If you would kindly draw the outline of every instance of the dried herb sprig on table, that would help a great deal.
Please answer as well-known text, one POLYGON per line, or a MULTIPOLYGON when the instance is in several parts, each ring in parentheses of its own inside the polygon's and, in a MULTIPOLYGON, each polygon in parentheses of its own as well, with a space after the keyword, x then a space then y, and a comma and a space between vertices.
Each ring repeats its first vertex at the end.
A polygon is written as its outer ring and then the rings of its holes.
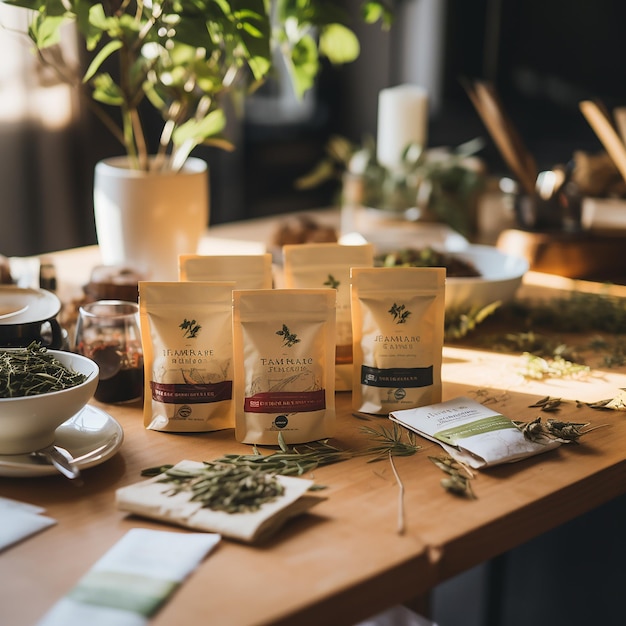
POLYGON ((532 354, 524 353, 525 361, 525 366, 521 373, 524 377, 539 380, 546 378, 560 378, 584 376, 590 372, 590 367, 567 360, 558 355, 552 358, 545 358, 532 354))
POLYGON ((626 389, 622 388, 615 397, 594 402, 584 403, 580 401, 576 401, 578 407, 584 407, 599 410, 609 410, 626 411, 626 389))
POLYGON ((219 462, 205 463, 203 467, 196 470, 186 470, 174 467, 167 470, 158 482, 173 485, 167 495, 173 495, 187 490, 191 495, 190 500, 202 503, 202 507, 233 514, 238 513, 256 511, 264 504, 274 500, 284 493, 284 487, 274 474, 263 471, 261 467, 239 466, 219 462))
POLYGON ((440 481, 442 487, 447 491, 455 495, 465 497, 471 499, 476 499, 476 496, 471 486, 471 481, 475 475, 469 469, 448 455, 436 457, 431 455, 427 458, 448 475, 440 481))
MULTIPOLYGON (((416 453, 420 448, 416 443, 415 434, 394 423, 392 429, 384 428, 362 427, 361 432, 368 435, 375 441, 376 445, 357 451, 342 450, 329 444, 327 439, 289 447, 280 433, 278 437, 279 451, 263 456, 254 445, 252 454, 227 454, 194 470, 183 470, 167 465, 144 469, 141 476, 162 476, 158 482, 172 483, 172 496, 184 489, 192 494, 191 501, 201 501, 204 507, 234 513, 256 510, 265 503, 273 500, 282 493, 282 484, 276 479, 276 475, 291 475, 300 476, 319 467, 362 456, 372 456, 368 463, 388 458, 399 486, 398 533, 404 533, 404 487, 393 462, 393 456, 409 456, 416 453), (406 442, 402 439, 406 431, 406 442)), ((315 484, 311 489, 324 488, 315 484)))
POLYGON ((558 411, 562 403, 562 398, 554 398, 547 396, 533 404, 529 405, 529 408, 539 408, 543 411, 547 412, 551 412, 558 411))
POLYGON ((446 340, 459 339, 465 337, 477 328, 483 322, 489 317, 494 314, 501 305, 501 301, 497 301, 482 307, 473 307, 468 310, 446 311, 444 335, 446 340))
POLYGON ((543 423, 540 416, 529 422, 517 421, 513 421, 514 425, 520 430, 529 441, 540 442, 547 440, 557 441, 561 443, 577 443, 581 436, 600 426, 589 428, 590 424, 586 423, 568 422, 550 419, 543 423))
POLYGON ((6 398, 30 396, 62 390, 75 386, 85 381, 86 375, 73 371, 65 366, 44 347, 37 342, 33 342, 24 349, 0 350, 0 397, 6 398))
POLYGON ((598 330, 615 334, 621 334, 626 333, 626 301, 622 298, 605 293, 593 294, 574 291, 569 297, 555 299, 547 301, 529 301, 516 303, 513 312, 518 318, 524 317, 527 323, 535 327, 556 328, 561 332, 576 332, 598 330))
MULTIPOLYGON (((328 443, 328 440, 321 440, 289 447, 280 433, 278 437, 279 451, 264 455, 253 445, 253 454, 227 454, 211 462, 243 467, 262 468, 265 472, 283 475, 301 476, 320 467, 357 457, 366 456, 374 457, 369 461, 376 461, 384 458, 390 453, 395 456, 409 456, 419 450, 414 434, 407 431, 407 442, 402 441, 403 428, 394 424, 393 429, 365 427, 361 429, 363 433, 368 434, 377 444, 359 451, 342 450, 328 443)), ((142 470, 141 476, 155 476, 169 470, 173 465, 164 465, 142 470)))
POLYGON ((394 422, 391 430, 381 426, 380 430, 365 426, 361 427, 361 432, 370 436, 370 438, 379 444, 366 449, 363 453, 365 455, 374 455, 368 462, 378 461, 388 456, 410 456, 414 454, 421 448, 416 441, 416 434, 408 430, 394 422), (406 433, 406 441, 403 441, 403 433, 406 433))

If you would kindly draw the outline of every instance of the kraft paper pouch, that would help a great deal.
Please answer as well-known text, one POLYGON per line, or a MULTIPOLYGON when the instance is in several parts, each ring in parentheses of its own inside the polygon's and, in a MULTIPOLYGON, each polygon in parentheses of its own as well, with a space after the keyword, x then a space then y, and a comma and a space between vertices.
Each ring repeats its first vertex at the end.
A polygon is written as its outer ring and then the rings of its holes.
POLYGON ((232 400, 233 365, 232 338, 232 298, 233 282, 159 282, 139 281, 140 316, 145 376, 144 405, 144 424, 148 429, 172 432, 206 432, 234 427, 234 410, 232 400))
POLYGON ((373 244, 355 245, 343 245, 335 243, 310 243, 312 244, 283 245, 284 275, 285 288, 333 288, 337 290, 336 326, 335 385, 336 391, 343 391, 352 389, 352 331, 350 285, 350 268, 355 267, 374 267, 374 248, 373 244))
POLYGON ((354 368, 353 373, 352 409, 357 412, 386 416, 392 411, 431 404, 440 401, 442 392, 441 375, 445 306, 445 268, 388 267, 384 268, 352 268, 351 275, 354 368))
POLYGON ((244 255, 207 255, 187 254, 179 255, 179 280, 184 281, 235 281, 235 289, 269 289, 273 287, 272 264, 272 256, 269 252, 264 254, 244 255))
POLYGON ((479 468, 504 463, 512 462, 550 450, 561 444, 554 441, 535 442, 528 440, 509 418, 467 397, 461 397, 430 406, 391 412, 390 418, 420 435, 436 442, 455 459, 473 468, 479 468))
POLYGON ((233 292, 233 320, 235 435, 238 441, 251 444, 278 445, 280 433, 287 444, 302 443, 326 438, 332 435, 335 418, 334 375, 335 337, 335 311, 336 291, 328 289, 277 289, 271 290, 237 290, 233 292))

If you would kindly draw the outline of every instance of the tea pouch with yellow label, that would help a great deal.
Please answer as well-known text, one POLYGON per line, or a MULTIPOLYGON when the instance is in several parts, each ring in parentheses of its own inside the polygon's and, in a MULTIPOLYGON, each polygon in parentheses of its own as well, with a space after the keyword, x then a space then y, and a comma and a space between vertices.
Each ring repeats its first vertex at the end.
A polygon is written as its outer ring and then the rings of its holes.
POLYGON ((387 415, 393 411, 421 406, 441 401, 441 371, 444 325, 445 268, 388 267, 384 268, 353 268, 351 274, 354 367, 353 374, 352 409, 358 412, 377 415, 387 415))
POLYGON ((335 243, 313 243, 309 244, 289 245, 283 246, 284 271, 284 282, 286 288, 333 288, 337 290, 336 324, 335 385, 336 391, 343 391, 352 389, 352 330, 350 288, 350 268, 355 267, 372 267, 374 263, 374 248, 372 244, 354 245, 343 245, 335 243))
POLYGON ((273 287, 272 264, 272 256, 269 252, 262 254, 236 255, 211 255, 183 254, 179 255, 179 280, 184 281, 235 281, 235 289, 269 289, 273 287))
POLYGON ((327 289, 277 289, 273 290, 237 290, 233 292, 233 320, 235 435, 238 441, 252 444, 277 445, 280 433, 287 444, 310 442, 331 436, 335 420, 334 376, 336 291, 327 289))
POLYGON ((234 428, 234 412, 232 398, 233 373, 232 328, 232 298, 233 282, 159 282, 139 281, 140 316, 145 374, 144 409, 144 424, 148 429, 171 432, 199 432, 234 428))

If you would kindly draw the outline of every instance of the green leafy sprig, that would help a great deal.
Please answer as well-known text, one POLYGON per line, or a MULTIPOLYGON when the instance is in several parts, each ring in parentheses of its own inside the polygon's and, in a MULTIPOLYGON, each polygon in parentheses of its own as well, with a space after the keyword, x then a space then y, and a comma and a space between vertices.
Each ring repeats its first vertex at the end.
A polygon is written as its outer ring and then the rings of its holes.
MULTIPOLYGON (((384 427, 378 429, 370 427, 362 427, 361 431, 372 438, 376 445, 360 450, 343 450, 330 444, 328 439, 290 446, 285 443, 281 432, 278 436, 279 450, 268 454, 262 454, 255 445, 252 454, 227 454, 211 462, 239 467, 260 468, 265 472, 282 475, 301 476, 320 467, 362 456, 372 457, 369 462, 382 460, 390 453, 395 456, 408 456, 416 453, 421 448, 416 444, 414 434, 407 431, 407 440, 403 442, 403 428, 395 424, 391 430, 384 427)), ((142 476, 155 476, 171 469, 174 465, 163 465, 142 470, 142 476)))

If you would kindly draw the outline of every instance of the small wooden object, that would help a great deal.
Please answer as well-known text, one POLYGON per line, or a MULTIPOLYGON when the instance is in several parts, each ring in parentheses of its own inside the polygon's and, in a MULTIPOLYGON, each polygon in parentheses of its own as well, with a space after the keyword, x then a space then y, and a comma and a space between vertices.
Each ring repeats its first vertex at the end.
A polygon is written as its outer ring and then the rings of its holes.
POLYGON ((529 263, 531 270, 576 279, 585 279, 626 284, 626 233, 613 234, 549 232, 532 232, 514 229, 501 232, 496 244, 497 248, 507 253, 525 258, 529 263))

